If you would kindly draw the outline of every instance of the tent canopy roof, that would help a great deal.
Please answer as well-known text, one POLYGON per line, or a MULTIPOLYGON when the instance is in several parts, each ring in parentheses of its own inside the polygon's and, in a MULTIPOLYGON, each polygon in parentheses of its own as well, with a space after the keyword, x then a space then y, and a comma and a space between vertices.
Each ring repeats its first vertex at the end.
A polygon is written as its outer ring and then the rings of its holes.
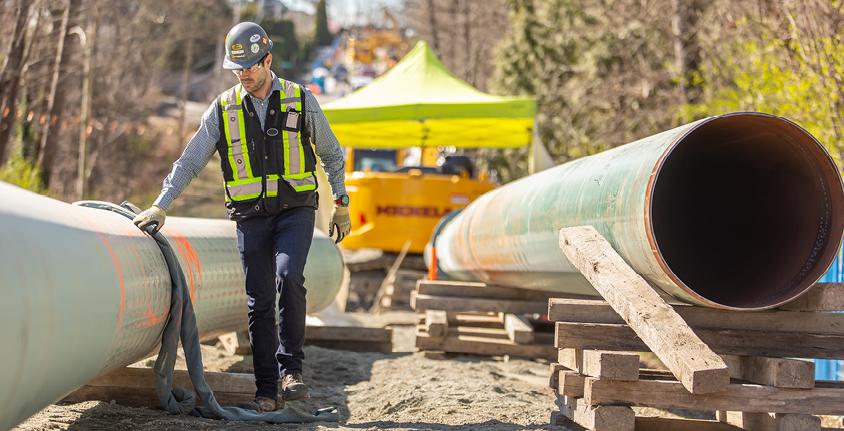
POLYGON ((533 98, 496 96, 481 92, 450 73, 424 41, 420 41, 396 66, 368 85, 350 95, 327 104, 323 108, 332 128, 344 146, 362 148, 387 148, 421 146, 495 147, 513 147, 527 145, 530 141, 536 107, 533 98))

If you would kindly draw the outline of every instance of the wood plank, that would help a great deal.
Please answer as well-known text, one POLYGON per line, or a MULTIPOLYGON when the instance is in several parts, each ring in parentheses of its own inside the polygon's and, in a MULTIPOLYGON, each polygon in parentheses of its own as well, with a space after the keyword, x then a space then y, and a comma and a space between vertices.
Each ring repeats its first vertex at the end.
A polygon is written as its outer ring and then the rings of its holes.
POLYGON ((730 384, 721 393, 697 395, 689 393, 679 382, 641 379, 634 382, 602 380, 586 377, 585 381, 584 396, 587 403, 591 405, 615 404, 661 408, 681 408, 699 410, 721 410, 765 413, 769 412, 824 415, 844 415, 844 391, 837 389, 816 388, 811 390, 799 389, 783 389, 753 384, 730 384))
POLYGON ((844 283, 816 283, 813 287, 804 294, 792 301, 779 307, 781 309, 795 311, 840 311, 844 310, 844 283))
POLYGON ((605 405, 593 406, 585 404, 582 398, 570 397, 566 396, 563 401, 566 407, 560 411, 565 414, 577 424, 591 431, 633 431, 635 426, 635 415, 632 409, 626 406, 609 406, 605 405))
POLYGON ((749 356, 722 355, 729 368, 731 377, 749 382, 783 388, 792 388, 809 389, 814 387, 815 383, 814 375, 815 369, 814 362, 795 359, 749 356))
POLYGON ((639 379, 639 355, 631 353, 623 353, 594 350, 583 350, 583 365, 581 373, 587 376, 612 380, 617 380, 631 381, 639 379))
POLYGON ((721 421, 735 426, 748 431, 821 431, 821 422, 819 417, 806 414, 753 413, 732 411, 722 412, 718 411, 718 417, 721 421))
POLYGON ((458 312, 472 311, 479 312, 498 312, 524 314, 544 314, 547 309, 547 301, 507 300, 480 298, 456 298, 452 297, 427 295, 416 292, 413 296, 413 307, 418 311, 430 309, 458 312))
POLYGON ((247 331, 236 331, 236 337, 237 347, 235 353, 239 355, 251 355, 251 342, 247 331))
POLYGON ((550 363, 549 366, 550 377, 549 378, 549 388, 557 390, 559 386, 559 371, 567 369, 558 363, 550 363))
MULTIPOLYGON (((157 407, 159 403, 155 390, 154 379, 152 369, 148 368, 125 367, 96 378, 81 388, 65 397, 62 401, 71 402, 79 402, 92 400, 109 401, 113 400, 122 405, 134 406, 157 407)), ((253 400, 256 388, 253 374, 215 372, 205 371, 205 377, 206 381, 215 394, 219 402, 224 405, 230 405, 253 400)), ((186 370, 174 370, 174 387, 194 389, 186 370)))
POLYGON ((636 431, 740 431, 742 429, 729 424, 716 421, 691 419, 666 418, 656 417, 636 417, 636 431))
MULTIPOLYGON (((730 330, 712 330, 700 329, 695 331, 716 353, 737 355, 777 357, 807 357, 829 359, 844 359, 844 336, 815 334, 730 330)), ((588 349, 622 351, 645 351, 649 349, 627 325, 556 322, 555 346, 559 348, 566 347, 588 349)))
POLYGON ((540 344, 522 345, 516 344, 507 339, 502 340, 483 337, 461 335, 455 336, 451 334, 443 338, 435 338, 423 333, 417 333, 416 340, 416 347, 421 350, 438 350, 455 353, 462 353, 495 356, 507 355, 531 358, 546 358, 552 361, 556 353, 556 349, 549 344, 540 344))
POLYGON ((560 370, 558 373, 558 381, 559 385, 557 389, 559 395, 563 396, 578 397, 583 397, 585 384, 585 376, 571 370, 560 370))
MULTIPOLYGON (((752 312, 715 309, 697 306, 673 304, 672 308, 694 329, 729 329, 812 333, 844 335, 844 313, 787 311, 776 310, 752 312)), ((626 322, 602 299, 575 299, 553 298, 549 300, 548 315, 549 320, 574 322, 620 324, 626 322)))
POLYGON ((480 298, 489 299, 541 301, 546 302, 549 298, 556 297, 560 297, 561 293, 550 291, 544 291, 487 285, 483 283, 473 282, 453 281, 431 280, 419 280, 416 285, 416 289, 419 294, 434 296, 465 298, 480 298))
POLYGON ((315 341, 319 340, 326 341, 330 341, 334 340, 341 341, 359 341, 382 342, 390 342, 392 338, 392 330, 388 328, 360 327, 361 326, 314 326, 308 325, 305 329, 305 335, 306 341, 315 341))
POLYGON ((583 370, 583 349, 567 348, 560 348, 558 352, 557 361, 563 366, 569 369, 581 373, 583 370))
POLYGON ((374 304, 375 311, 377 312, 381 311, 382 307, 389 307, 392 301, 389 298, 395 293, 395 287, 396 277, 400 267, 412 243, 412 240, 406 240, 400 252, 392 264, 375 295, 374 304), (384 299, 389 299, 383 305, 384 299))
POLYGON ((433 337, 441 337, 446 335, 448 331, 448 319, 447 312, 439 310, 429 310, 431 309, 425 311, 425 326, 428 334, 433 337))
POLYGON ((610 305, 673 373, 692 394, 717 393, 729 384, 729 372, 723 360, 709 348, 643 278, 634 272, 603 237, 591 225, 561 229, 560 234, 560 245, 568 260, 583 274, 610 305))
POLYGON ((534 329, 527 319, 519 315, 508 313, 504 313, 503 317, 505 329, 510 340, 518 344, 530 344, 534 342, 534 329))

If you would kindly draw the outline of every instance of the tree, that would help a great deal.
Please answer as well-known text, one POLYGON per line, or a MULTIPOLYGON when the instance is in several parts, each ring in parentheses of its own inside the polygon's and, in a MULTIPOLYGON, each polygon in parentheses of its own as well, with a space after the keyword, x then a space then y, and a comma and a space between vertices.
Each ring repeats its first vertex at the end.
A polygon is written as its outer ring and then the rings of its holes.
POLYGON ((333 37, 328 28, 327 9, 326 0, 321 0, 317 3, 315 21, 316 19, 315 39, 315 44, 318 46, 323 46, 331 44, 333 37))
POLYGON ((25 65, 25 48, 27 44, 27 33, 26 24, 30 18, 30 11, 32 4, 27 0, 21 0, 19 5, 16 9, 15 22, 10 50, 5 64, 0 74, 0 165, 4 163, 6 148, 14 125, 17 112, 18 94, 22 72, 25 65))

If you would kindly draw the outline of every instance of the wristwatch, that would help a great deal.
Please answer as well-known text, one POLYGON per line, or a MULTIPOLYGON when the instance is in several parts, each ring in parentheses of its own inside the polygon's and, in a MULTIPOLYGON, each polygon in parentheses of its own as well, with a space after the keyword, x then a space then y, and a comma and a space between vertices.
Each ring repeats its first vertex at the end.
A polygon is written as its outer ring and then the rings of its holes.
POLYGON ((348 207, 349 205, 349 197, 347 194, 343 194, 338 197, 334 202, 336 206, 348 207))

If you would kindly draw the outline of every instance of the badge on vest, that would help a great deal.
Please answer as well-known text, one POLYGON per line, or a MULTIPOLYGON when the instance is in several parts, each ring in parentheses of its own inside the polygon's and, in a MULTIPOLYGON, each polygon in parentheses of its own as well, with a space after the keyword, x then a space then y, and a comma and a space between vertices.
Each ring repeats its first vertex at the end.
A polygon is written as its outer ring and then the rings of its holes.
POLYGON ((285 128, 293 130, 298 130, 299 120, 299 113, 295 111, 288 111, 286 120, 285 124, 285 128))
POLYGON ((268 136, 269 136, 273 137, 278 135, 279 133, 278 129, 274 128, 269 128, 266 132, 268 136))

